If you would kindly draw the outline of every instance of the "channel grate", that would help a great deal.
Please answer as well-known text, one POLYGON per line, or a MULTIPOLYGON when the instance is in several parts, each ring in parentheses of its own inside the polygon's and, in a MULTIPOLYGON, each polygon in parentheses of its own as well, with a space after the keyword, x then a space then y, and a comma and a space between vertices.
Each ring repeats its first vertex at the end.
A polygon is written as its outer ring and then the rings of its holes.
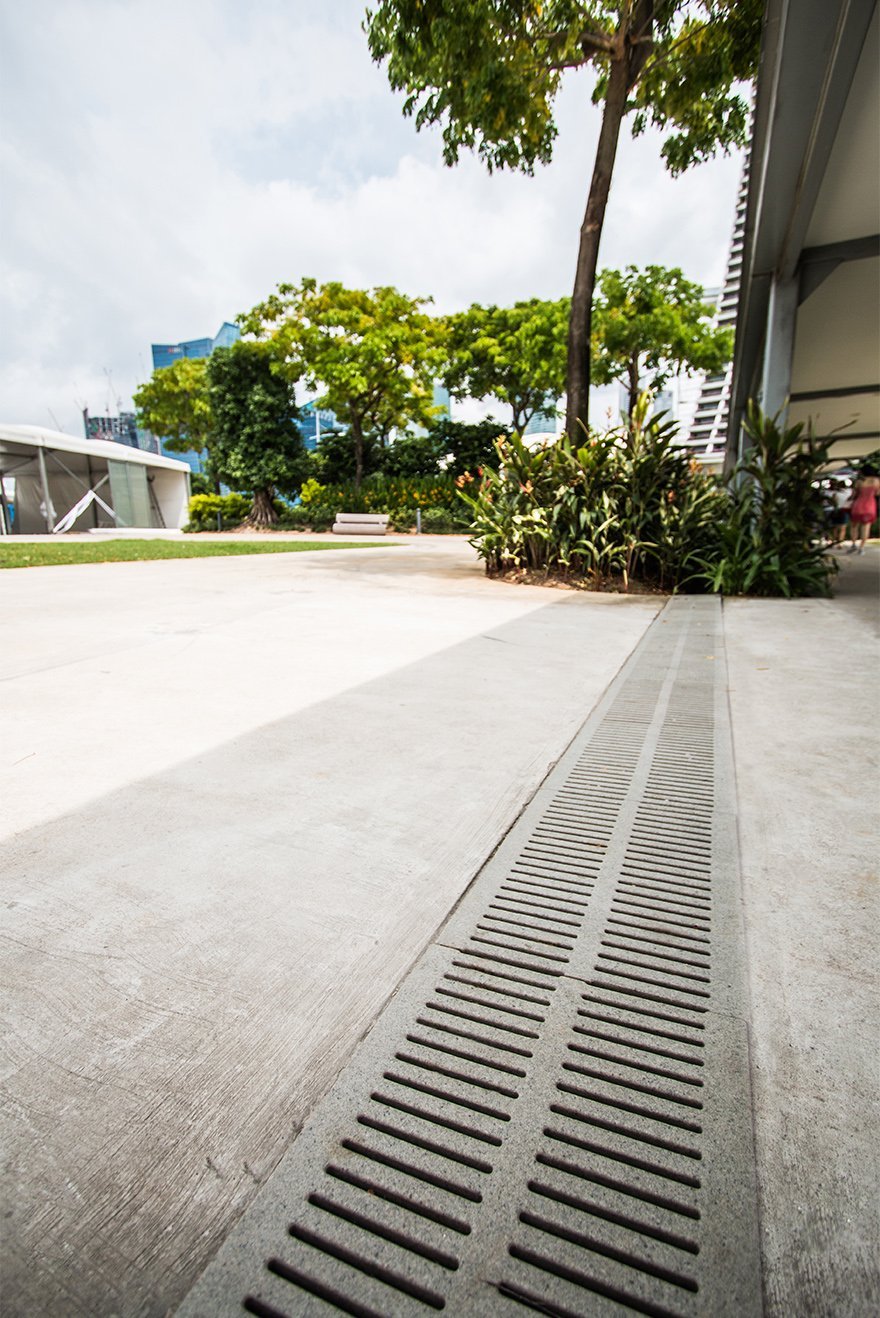
POLYGON ((719 601, 671 600, 555 769, 376 1022, 372 1031, 179 1311, 181 1318, 299 1314, 416 1315, 445 1310, 455 1314, 758 1314, 761 1304, 746 1030, 744 1022, 734 804, 719 601))

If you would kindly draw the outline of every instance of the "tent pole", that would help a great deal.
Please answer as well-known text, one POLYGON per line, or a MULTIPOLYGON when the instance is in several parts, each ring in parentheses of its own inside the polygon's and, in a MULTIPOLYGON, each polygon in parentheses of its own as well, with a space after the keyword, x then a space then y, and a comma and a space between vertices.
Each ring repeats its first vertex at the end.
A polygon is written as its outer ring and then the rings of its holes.
POLYGON ((50 499, 49 484, 43 447, 38 447, 37 452, 45 511, 45 518, 47 529, 50 533, 54 530, 54 516, 50 499))

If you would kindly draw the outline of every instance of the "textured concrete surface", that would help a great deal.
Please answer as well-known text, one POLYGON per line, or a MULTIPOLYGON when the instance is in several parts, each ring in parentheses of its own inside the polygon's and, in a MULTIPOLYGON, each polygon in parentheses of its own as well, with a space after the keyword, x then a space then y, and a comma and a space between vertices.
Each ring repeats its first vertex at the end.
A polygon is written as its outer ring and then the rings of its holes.
POLYGON ((862 558, 844 558, 836 599, 829 601, 727 601, 724 608, 738 790, 740 839, 751 985, 753 1081, 766 1312, 773 1318, 820 1315, 874 1315, 880 1312, 880 1259, 877 1082, 880 1069, 880 1013, 878 859, 878 573, 880 554, 874 547, 862 558))
MULTIPOLYGON (((564 595, 487 583, 462 544, 425 541, 352 554, 109 565, 0 574, 0 600, 8 638, 3 657, 3 899, 4 1311, 14 1315, 159 1315, 176 1302, 279 1156, 314 1097, 326 1089, 355 1042, 653 617, 655 602, 564 595)), ((877 553, 876 546, 862 559, 845 559, 835 601, 729 601, 724 607, 737 777, 751 993, 753 1078, 766 1307, 769 1315, 867 1315, 879 1311, 876 1147, 877 1031, 877 553)))
POLYGON ((410 1315, 425 1309, 402 1298, 416 1286, 452 1315, 487 1318, 519 1312, 497 1289, 541 1296, 540 1312, 562 1314, 652 1313, 694 1318, 756 1318, 762 1311, 740 894, 726 679, 720 656, 721 601, 672 600, 379 1018, 365 1041, 179 1311, 178 1318, 241 1318, 243 1297, 253 1296, 273 1314, 328 1312, 288 1279, 288 1269, 338 1297, 336 1312, 410 1315), (641 872, 647 837, 657 864, 652 877, 641 872), (652 821, 660 797, 667 803, 663 830, 652 821), (522 1251, 554 1261, 551 1270, 529 1263, 522 1251), (723 845, 710 845, 706 821, 723 845), (692 773, 698 761, 712 778, 692 773))
POLYGON ((377 1012, 581 723, 657 611, 660 601, 519 589, 487 581, 464 542, 426 539, 370 551, 55 568, 0 573, 0 603, 11 642, 3 654, 3 936, 4 1312, 14 1315, 161 1315, 182 1297, 377 1012))

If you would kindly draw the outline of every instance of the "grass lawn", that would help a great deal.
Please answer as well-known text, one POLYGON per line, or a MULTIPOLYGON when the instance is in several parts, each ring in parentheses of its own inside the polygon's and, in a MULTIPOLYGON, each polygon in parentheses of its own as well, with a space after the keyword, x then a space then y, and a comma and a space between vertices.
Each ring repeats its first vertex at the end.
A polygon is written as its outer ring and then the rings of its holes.
POLYGON ((304 540, 278 541, 215 541, 211 542, 159 540, 112 540, 93 543, 60 541, 56 543, 17 542, 11 537, 0 540, 0 568, 18 568, 93 563, 261 554, 268 553, 292 553, 321 550, 376 548, 379 544, 342 542, 321 542, 304 540))

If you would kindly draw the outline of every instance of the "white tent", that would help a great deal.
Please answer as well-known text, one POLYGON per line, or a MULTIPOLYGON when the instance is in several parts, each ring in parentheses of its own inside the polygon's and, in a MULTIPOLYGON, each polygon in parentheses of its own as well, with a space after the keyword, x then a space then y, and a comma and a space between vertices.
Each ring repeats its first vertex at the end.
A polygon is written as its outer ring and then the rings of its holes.
POLYGON ((187 521, 190 470, 187 464, 111 441, 82 438, 34 426, 0 424, 0 535, 131 528, 178 529, 187 521))

